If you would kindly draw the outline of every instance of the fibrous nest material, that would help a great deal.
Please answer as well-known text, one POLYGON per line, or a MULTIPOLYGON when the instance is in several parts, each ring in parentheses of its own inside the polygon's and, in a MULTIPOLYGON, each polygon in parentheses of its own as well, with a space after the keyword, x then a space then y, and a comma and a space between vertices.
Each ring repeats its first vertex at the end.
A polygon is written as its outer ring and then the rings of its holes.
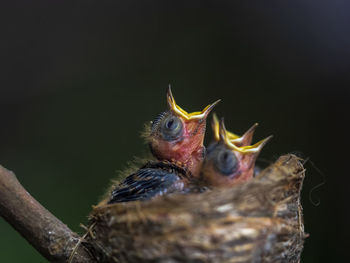
POLYGON ((105 205, 95 207, 90 215, 90 231, 86 241, 97 256, 99 262, 276 262, 299 262, 305 236, 300 199, 300 194, 304 177, 304 169, 300 159, 294 155, 286 155, 281 157, 273 164, 261 172, 258 176, 246 183, 229 189, 216 189, 201 194, 171 195, 157 198, 150 201, 105 205))

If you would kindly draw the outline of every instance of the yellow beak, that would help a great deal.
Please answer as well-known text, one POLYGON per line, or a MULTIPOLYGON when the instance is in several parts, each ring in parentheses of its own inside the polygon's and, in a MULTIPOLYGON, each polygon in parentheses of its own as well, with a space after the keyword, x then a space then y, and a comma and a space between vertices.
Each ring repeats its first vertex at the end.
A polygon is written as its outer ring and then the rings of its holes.
MULTIPOLYGON (((225 128, 225 131, 226 135, 233 144, 240 144, 244 141, 249 137, 252 137, 258 125, 258 123, 255 123, 254 125, 245 132, 243 136, 240 136, 228 131, 225 128)), ((220 127, 220 123, 218 118, 216 114, 214 112, 213 116, 212 127, 214 135, 215 140, 218 141, 220 140, 220 131, 219 133, 220 127)))
POLYGON ((229 134, 226 129, 224 123, 223 118, 220 123, 219 132, 220 140, 221 140, 231 149, 235 151, 239 152, 243 154, 250 153, 259 153, 269 140, 273 137, 272 135, 264 139, 253 145, 238 147, 234 144, 230 138, 229 134))
MULTIPOLYGON (((214 135, 215 140, 218 141, 220 140, 220 131, 219 133, 220 127, 220 123, 218 118, 216 114, 215 113, 211 116, 213 116, 212 124, 212 128, 214 135)), ((240 136, 228 131, 226 131, 227 136, 232 140, 235 140, 240 138, 240 136)))
POLYGON ((196 112, 188 113, 179 106, 177 105, 171 91, 170 85, 167 93, 167 100, 169 108, 172 112, 181 117, 187 120, 191 120, 200 119, 206 118, 215 105, 219 103, 222 100, 218 100, 211 104, 207 106, 200 112, 196 112))

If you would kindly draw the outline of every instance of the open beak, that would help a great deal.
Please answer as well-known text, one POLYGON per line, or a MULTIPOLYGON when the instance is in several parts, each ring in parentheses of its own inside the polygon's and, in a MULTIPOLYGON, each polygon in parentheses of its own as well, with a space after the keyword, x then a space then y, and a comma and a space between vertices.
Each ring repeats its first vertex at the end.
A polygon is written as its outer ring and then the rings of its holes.
MULTIPOLYGON (((255 123, 254 125, 245 132, 243 136, 240 136, 228 131, 225 129, 226 136, 228 137, 231 142, 237 146, 246 146, 250 145, 251 141, 252 141, 253 135, 259 123, 255 123)), ((220 140, 220 136, 219 132, 220 128, 220 123, 218 118, 216 114, 214 112, 213 117, 212 124, 212 128, 214 135, 215 140, 218 141, 220 140)))
POLYGON ((232 136, 231 139, 231 143, 232 143, 238 146, 249 146, 251 144, 254 133, 258 125, 258 123, 256 123, 244 133, 243 136, 242 136, 238 138, 232 139, 232 136))
MULTIPOLYGON (((218 141, 220 140, 220 122, 216 114, 214 112, 213 115, 212 122, 211 124, 215 140, 218 141)), ((236 139, 240 136, 233 133, 226 131, 227 135, 233 139, 236 139)))
POLYGON ((201 112, 195 112, 189 113, 184 110, 179 106, 177 105, 171 91, 170 85, 167 92, 167 100, 169 108, 173 113, 185 119, 186 120, 198 120, 205 119, 215 106, 217 104, 222 100, 218 100, 204 108, 201 112))
MULTIPOLYGON (((239 147, 235 145, 235 144, 230 138, 229 134, 226 129, 224 124, 224 120, 222 118, 221 120, 219 130, 220 141, 221 140, 231 149, 242 154, 253 154, 256 156, 259 154, 262 149, 266 144, 273 136, 272 135, 264 139, 253 145, 248 145, 239 147)), ((248 133, 251 129, 255 130, 256 126, 255 124, 252 128, 248 130, 248 133)))

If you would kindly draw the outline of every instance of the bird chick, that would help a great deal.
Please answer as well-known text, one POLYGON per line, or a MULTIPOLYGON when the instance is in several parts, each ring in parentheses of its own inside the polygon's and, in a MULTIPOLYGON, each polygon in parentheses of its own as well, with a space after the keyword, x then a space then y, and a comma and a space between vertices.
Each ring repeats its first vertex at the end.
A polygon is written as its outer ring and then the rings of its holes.
POLYGON ((215 142, 212 143, 207 149, 207 153, 202 165, 200 176, 200 179, 204 185, 218 187, 230 187, 249 180, 254 176, 254 168, 256 159, 262 149, 273 136, 270 136, 253 145, 245 145, 251 141, 252 136, 256 127, 256 124, 251 128, 241 137, 227 131, 222 119, 217 130, 218 119, 214 117, 213 126, 215 142))
POLYGON ((166 160, 172 162, 179 163, 185 167, 194 177, 198 177, 199 175, 201 164, 204 158, 205 150, 203 144, 206 126, 206 120, 209 114, 214 107, 220 100, 218 100, 204 108, 201 112, 196 112, 188 113, 177 105, 171 91, 171 87, 168 88, 167 97, 168 111, 161 113, 152 123, 151 130, 148 139, 152 154, 159 160, 166 160))
POLYGON ((206 127, 206 119, 213 108, 220 100, 213 103, 204 108, 201 112, 196 112, 188 113, 177 105, 169 86, 167 94, 168 111, 159 114, 153 122, 149 133, 145 136, 149 144, 152 154, 159 160, 149 162, 138 170, 125 178, 117 187, 113 186, 114 189, 109 197, 108 204, 141 200, 150 200, 157 196, 173 193, 201 192, 206 188, 199 184, 197 179, 205 153, 205 148, 203 144, 206 127))

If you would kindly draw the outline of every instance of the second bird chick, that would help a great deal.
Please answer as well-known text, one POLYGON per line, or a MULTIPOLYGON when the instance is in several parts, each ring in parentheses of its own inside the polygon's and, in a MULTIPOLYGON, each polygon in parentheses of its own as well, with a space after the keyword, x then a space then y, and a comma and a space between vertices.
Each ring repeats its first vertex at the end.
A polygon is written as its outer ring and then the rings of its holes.
POLYGON ((200 177, 200 179, 204 185, 219 187, 230 187, 249 180, 253 178, 255 163, 257 157, 264 146, 273 136, 270 136, 253 145, 247 145, 251 140, 256 124, 241 137, 227 131, 224 124, 223 119, 219 125, 217 118, 214 117, 213 125, 214 135, 216 141, 207 148, 207 154, 202 166, 200 177))

